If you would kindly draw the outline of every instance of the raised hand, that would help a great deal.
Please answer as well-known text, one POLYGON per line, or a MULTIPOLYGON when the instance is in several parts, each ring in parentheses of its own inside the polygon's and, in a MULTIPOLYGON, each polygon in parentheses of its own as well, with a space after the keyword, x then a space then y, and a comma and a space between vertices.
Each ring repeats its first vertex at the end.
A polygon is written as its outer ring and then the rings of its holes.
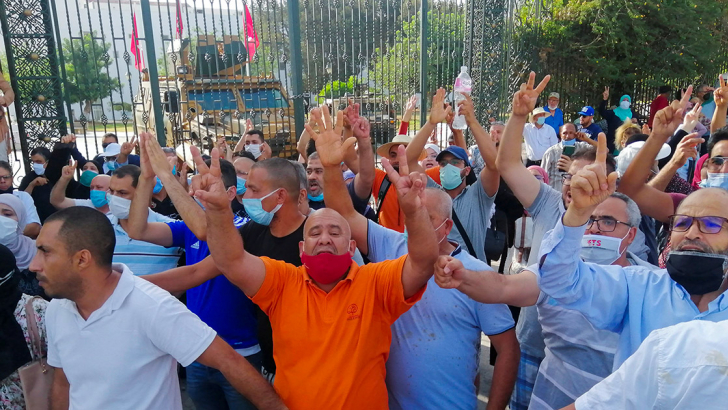
POLYGON ((609 88, 610 87, 605 87, 605 89, 602 95, 603 96, 603 100, 607 101, 609 98, 609 93, 610 95, 609 88))
POLYGON ((62 169, 61 179, 69 180, 73 178, 77 166, 77 162, 72 161, 69 161, 69 165, 64 166, 62 169))
POLYGON ((683 122, 683 126, 685 131, 690 132, 695 128, 699 121, 702 108, 701 104, 695 104, 692 110, 688 111, 684 118, 683 122))
POLYGON ((513 115, 526 116, 534 110, 539 95, 545 88, 550 80, 550 75, 546 75, 541 81, 538 86, 534 88, 536 73, 530 72, 528 82, 521 84, 520 89, 514 94, 512 106, 512 111, 513 115))
POLYGON ((697 135, 699 134, 697 133, 685 135, 677 146, 674 154, 671 159, 677 166, 682 167, 686 163, 689 158, 697 158, 698 156, 697 146, 705 140, 697 135))
POLYGON ((352 130, 353 124, 359 119, 359 108, 360 108, 359 104, 353 104, 351 100, 349 100, 349 105, 344 109, 343 116, 343 125, 344 129, 352 130))
POLYGON ((354 136, 358 141, 364 140, 368 140, 370 137, 370 124, 368 120, 364 117, 360 117, 353 123, 352 128, 354 136))
POLYGON ((440 255, 435 264, 435 269, 434 278, 437 285, 444 289, 456 289, 462 284, 464 275, 466 271, 461 261, 449 255, 440 255))
MULTIPOLYGON (((8 143, 5 141, 9 138, 10 134, 10 130, 7 121, 6 117, 2 117, 1 119, 0 117, 0 143, 8 143)), ((8 146, 8 154, 10 153, 9 144, 8 146)), ((0 149, 2 149, 1 145, 0 149)))
POLYGON ((138 137, 134 136, 131 141, 126 142, 122 143, 120 150, 120 155, 125 155, 127 156, 131 154, 135 146, 136 146, 137 138, 138 137))
POLYGON ((465 116, 466 122, 469 126, 472 124, 477 123, 477 118, 476 118, 474 105, 472 99, 468 94, 464 94, 465 100, 461 101, 458 105, 459 105, 459 114, 465 116))
POLYGON ((144 143, 146 154, 149 162, 148 165, 151 166, 152 171, 149 175, 153 176, 171 175, 172 171, 172 167, 167 160, 166 156, 154 135, 145 132, 145 143, 144 143))
POLYGON ((252 119, 250 118, 249 117, 246 121, 245 131, 246 133, 254 129, 254 125, 252 119))
POLYGON ((406 150, 404 146, 399 144, 397 154, 399 162, 399 173, 393 168, 388 159, 382 158, 382 164, 391 182, 397 189, 400 207, 405 215, 411 215, 417 212, 424 204, 424 194, 427 183, 427 176, 419 172, 414 172, 410 173, 406 157, 406 150))
POLYGON ((682 122, 683 113, 691 96, 693 88, 692 85, 688 87, 681 100, 675 100, 667 107, 657 112, 653 121, 652 135, 658 137, 664 142, 675 133, 674 132, 682 122))
POLYGON ((723 107, 728 106, 728 84, 721 74, 719 77, 719 81, 720 87, 714 90, 714 93, 713 93, 716 106, 723 107))
POLYGON ((572 201, 568 208, 571 210, 573 206, 577 212, 590 212, 599 204, 608 198, 616 189, 616 183, 618 175, 615 171, 607 175, 606 161, 608 150, 605 136, 601 135, 598 138, 596 158, 594 162, 580 170, 577 174, 572 177, 570 191, 572 201))
POLYGON ((312 111, 309 123, 305 125, 306 130, 315 142, 316 148, 321 162, 324 167, 340 166, 341 162, 343 162, 346 150, 356 142, 356 138, 350 138, 342 142, 341 137, 343 130, 343 111, 337 112, 335 126, 333 125, 328 106, 324 105, 319 114, 312 111), (314 131, 314 127, 318 127, 319 133, 314 131))
POLYGON ((651 129, 647 123, 644 123, 642 127, 642 133, 647 135, 651 134, 651 129))
POLYGON ((448 116, 452 113, 452 108, 447 104, 445 104, 445 100, 446 92, 443 88, 439 88, 433 97, 432 102, 432 107, 430 113, 429 122, 434 125, 442 122, 446 120, 448 116))
POLYGON ((69 134, 64 136, 61 138, 61 143, 66 144, 68 144, 75 143, 76 139, 76 136, 73 134, 69 134))
POLYGON ((148 179, 155 177, 155 173, 152 165, 149 158, 148 154, 149 148, 147 148, 149 139, 152 139, 156 141, 155 137, 151 134, 147 132, 142 132, 139 134, 140 142, 140 161, 141 177, 148 179))
POLYGON ((416 95, 412 95, 408 100, 406 104, 405 111, 402 120, 404 122, 410 122, 411 117, 417 107, 417 103, 418 99, 416 95))
POLYGON ((230 209, 230 203, 221 176, 219 151, 215 147, 211 152, 211 164, 208 168, 202 158, 199 151, 196 147, 191 147, 191 151, 199 174, 193 178, 193 196, 198 199, 207 211, 224 211, 230 209))

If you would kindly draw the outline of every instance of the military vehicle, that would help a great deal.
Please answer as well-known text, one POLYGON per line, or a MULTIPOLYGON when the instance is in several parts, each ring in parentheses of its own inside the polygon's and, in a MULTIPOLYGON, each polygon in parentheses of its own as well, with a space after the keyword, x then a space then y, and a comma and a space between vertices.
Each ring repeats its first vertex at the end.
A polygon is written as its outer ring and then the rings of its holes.
MULTIPOLYGON (((224 36, 223 41, 218 41, 212 36, 199 36, 196 45, 192 46, 189 40, 175 40, 169 45, 167 60, 174 62, 176 72, 172 75, 159 78, 160 95, 164 108, 164 120, 167 145, 177 147, 181 154, 189 151, 190 143, 210 150, 219 138, 223 137, 232 148, 243 135, 247 119, 251 118, 256 129, 261 130, 274 155, 289 158, 296 154, 296 139, 292 104, 280 81, 272 76, 249 76, 243 73, 249 54, 238 36, 224 36)), ((141 88, 134 100, 136 122, 139 127, 154 132, 155 125, 150 84, 146 75, 142 80, 141 88)))
POLYGON ((399 125, 396 114, 391 104, 382 101, 383 97, 377 98, 371 94, 366 96, 346 96, 339 98, 331 99, 327 99, 326 102, 334 113, 345 108, 349 100, 360 105, 360 111, 359 115, 366 118, 370 122, 371 128, 372 142, 377 146, 389 142, 396 135, 399 125))

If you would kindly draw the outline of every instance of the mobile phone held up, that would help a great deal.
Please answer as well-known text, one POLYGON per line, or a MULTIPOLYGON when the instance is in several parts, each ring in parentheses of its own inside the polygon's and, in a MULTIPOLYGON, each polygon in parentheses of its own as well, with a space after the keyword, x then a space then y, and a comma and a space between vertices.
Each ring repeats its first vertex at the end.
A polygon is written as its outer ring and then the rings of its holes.
POLYGON ((573 145, 568 145, 563 147, 563 151, 562 154, 571 158, 573 155, 575 151, 576 147, 573 145))

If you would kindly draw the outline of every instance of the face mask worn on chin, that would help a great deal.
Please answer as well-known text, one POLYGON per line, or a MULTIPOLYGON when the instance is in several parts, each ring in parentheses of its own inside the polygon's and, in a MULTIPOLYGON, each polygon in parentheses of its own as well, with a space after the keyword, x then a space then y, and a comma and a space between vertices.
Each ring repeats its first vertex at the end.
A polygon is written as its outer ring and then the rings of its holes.
POLYGON ((301 256, 301 261, 307 269, 307 273, 317 282, 326 285, 333 283, 344 275, 351 266, 352 258, 349 252, 340 255, 336 255, 329 253, 321 253, 317 255, 309 255, 304 252, 301 256))
POLYGON ((576 140, 574 139, 570 139, 572 140, 562 140, 562 146, 575 146, 576 140))
POLYGON ((542 117, 537 118, 536 123, 537 121, 537 124, 541 125, 545 124, 546 120, 546 117, 544 116, 540 116, 542 117))
POLYGON ((451 190, 456 188, 462 183, 463 179, 460 174, 461 170, 457 167, 451 164, 448 164, 444 167, 440 167, 440 176, 443 189, 444 188, 447 190, 451 190))
POLYGON ((95 208, 101 208, 109 203, 108 197, 106 191, 94 190, 90 190, 90 198, 95 208))
POLYGON ((251 153, 257 159, 261 154, 261 144, 251 144, 245 146, 245 151, 251 153))
POLYGON ((44 164, 40 164, 34 163, 32 165, 34 171, 36 175, 40 175, 38 176, 44 175, 46 169, 45 168, 44 164))
POLYGON ((7 246, 17 241, 18 233, 17 231, 18 227, 18 222, 10 218, 0 215, 0 244, 7 246))
POLYGON ((12 194, 14 190, 14 188, 15 187, 11 186, 8 189, 4 190, 0 190, 0 194, 12 194))
POLYGON ((274 215, 282 206, 282 204, 278 204, 273 210, 269 212, 264 210, 262 204, 262 200, 272 195, 282 188, 278 188, 261 198, 243 198, 242 202, 246 212, 255 223, 266 226, 270 225, 274 215))
POLYGON ((157 176, 155 185, 153 189, 153 194, 157 194, 162 191, 163 185, 160 179, 157 176))
POLYGON ((114 161, 109 161, 111 162, 107 162, 104 164, 106 168, 110 171, 113 171, 119 168, 118 163, 114 161))
POLYGON ((724 280, 726 267, 728 267, 728 256, 690 251, 673 251, 668 256, 666 264, 666 268, 671 278, 680 285, 691 295, 702 295, 718 290, 724 280))
MULTIPOLYGON (((436 231, 440 229, 447 221, 450 218, 446 218, 439 226, 434 229, 436 231)), ((406 226, 403 233, 404 237, 404 240, 407 241, 408 239, 408 232, 406 228, 406 226)), ((446 235, 438 241, 438 245, 447 238, 447 235, 446 235)))
POLYGON ((237 177, 236 190, 236 194, 238 195, 242 195, 245 193, 247 189, 246 184, 246 180, 240 177, 237 177))
POLYGON ((549 110, 552 110, 553 111, 557 109, 558 108, 558 104, 554 105, 553 106, 549 104, 548 106, 549 110))
POLYGON ((323 192, 316 196, 312 196, 309 192, 308 197, 308 199, 315 202, 321 202, 324 200, 324 196, 323 192))
POLYGON ((705 187, 714 188, 720 188, 728 190, 728 173, 708 173, 707 183, 705 183, 705 187))
POLYGON ((110 195, 108 204, 111 212, 116 218, 121 219, 128 219, 130 210, 131 200, 120 197, 114 195, 110 195))
POLYGON ((625 239, 629 232, 621 239, 602 235, 584 235, 582 239, 582 245, 580 253, 580 257, 586 262, 601 265, 610 265, 620 258, 626 249, 620 252, 621 243, 625 239))

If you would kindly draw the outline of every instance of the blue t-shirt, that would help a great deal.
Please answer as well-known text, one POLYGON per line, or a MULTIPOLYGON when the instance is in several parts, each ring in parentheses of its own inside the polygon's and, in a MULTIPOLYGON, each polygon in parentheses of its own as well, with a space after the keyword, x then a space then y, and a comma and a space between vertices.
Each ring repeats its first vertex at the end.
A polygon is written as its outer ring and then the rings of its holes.
POLYGON ((577 130, 578 132, 582 132, 587 135, 591 139, 596 141, 600 132, 601 134, 603 131, 600 126, 595 123, 592 122, 588 127, 583 127, 581 124, 577 125, 577 130))
MULTIPOLYGON (((556 108, 554 114, 546 117, 545 123, 553 127, 558 135, 560 131, 560 127, 564 125, 564 119, 563 112, 560 108, 556 108)), ((548 106, 542 108, 548 113, 550 113, 548 106)))
MULTIPOLYGON (((221 275, 187 291, 187 306, 189 310, 198 315, 200 319, 215 330, 219 336, 235 349, 244 349, 257 345, 257 322, 254 305, 244 293, 224 276, 221 275)), ((184 246, 186 251, 187 264, 191 265, 199 262, 210 254, 207 242, 199 240, 182 220, 167 223, 173 233, 173 246, 184 246)), ((236 217, 235 222, 236 227, 242 226, 247 220, 236 217)))
MULTIPOLYGON (((502 304, 484 304, 476 302, 457 290, 440 288, 431 277, 421 300, 395 322, 392 327, 392 340, 389 358, 386 364, 386 381, 389 394, 389 409, 477 409, 477 396, 473 385, 478 369, 478 358, 481 334, 494 335, 502 333, 514 327, 514 322, 508 307, 502 304)), ((407 253, 407 246, 404 234, 388 229, 369 220, 368 227, 368 257, 373 263, 399 257, 407 253)), ((492 270, 488 265, 471 256, 459 246, 451 255, 461 261, 468 270, 492 270)))

